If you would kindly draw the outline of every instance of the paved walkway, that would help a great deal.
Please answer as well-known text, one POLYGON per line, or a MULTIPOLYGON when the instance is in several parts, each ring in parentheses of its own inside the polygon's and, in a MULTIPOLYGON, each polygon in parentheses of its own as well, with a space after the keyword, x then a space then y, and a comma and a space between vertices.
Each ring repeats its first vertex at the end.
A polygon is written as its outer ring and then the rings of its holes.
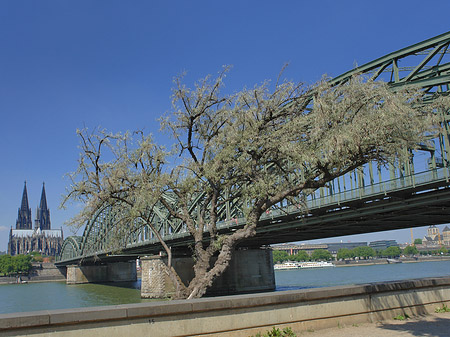
POLYGON ((312 332, 303 332, 297 336, 318 337, 318 336, 337 337, 398 337, 416 336, 437 337, 450 337, 450 312, 445 313, 439 313, 421 317, 416 317, 401 321, 396 320, 381 322, 383 323, 363 324, 352 326, 348 326, 341 328, 334 328, 319 330, 312 332))

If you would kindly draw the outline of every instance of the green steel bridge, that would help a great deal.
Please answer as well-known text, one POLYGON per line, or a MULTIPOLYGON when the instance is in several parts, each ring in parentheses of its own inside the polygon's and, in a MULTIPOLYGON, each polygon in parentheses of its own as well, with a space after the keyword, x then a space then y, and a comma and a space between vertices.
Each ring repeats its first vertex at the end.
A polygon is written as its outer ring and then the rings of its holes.
MULTIPOLYGON (((286 205, 268 212, 262 216, 255 236, 239 244, 246 247, 256 247, 272 244, 415 227, 449 223, 450 219, 450 137, 449 130, 450 110, 443 113, 441 134, 436 138, 431 146, 427 145, 414 152, 411 160, 395 167, 379 168, 371 163, 335 180, 328 186, 317 190, 303 205, 286 205)), ((439 95, 450 93, 450 32, 446 33, 386 55, 332 79, 331 84, 343 83, 356 74, 362 74, 376 80, 380 79, 389 83, 393 90, 400 88, 419 88, 426 93, 426 100, 432 100, 439 95)), ((57 265, 62 266, 97 259, 115 261, 141 255, 156 254, 164 249, 148 227, 144 227, 130 238, 119 254, 115 254, 107 247, 110 239, 109 230, 117 216, 112 208, 101 209, 86 225, 83 235, 66 237, 57 265)), ((170 217, 168 211, 161 207, 153 209, 152 219, 167 244, 175 251, 186 251, 193 241, 184 224, 170 217)), ((226 233, 237 229, 246 223, 238 206, 226 205, 220 213, 219 233, 226 233)), ((169 194, 168 202, 177 202, 169 194)))

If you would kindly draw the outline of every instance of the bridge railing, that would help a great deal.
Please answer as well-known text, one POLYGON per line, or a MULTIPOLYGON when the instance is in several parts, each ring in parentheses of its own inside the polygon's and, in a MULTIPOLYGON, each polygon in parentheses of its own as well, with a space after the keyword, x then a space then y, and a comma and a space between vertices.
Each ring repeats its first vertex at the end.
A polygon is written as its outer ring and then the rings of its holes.
MULTIPOLYGON (((396 178, 369 185, 324 196, 317 198, 309 198, 306 203, 295 205, 290 205, 281 209, 277 209, 271 210, 262 215, 261 220, 274 219, 288 215, 303 214, 309 210, 324 208, 338 208, 343 206, 347 203, 358 200, 366 199, 381 198, 389 194, 413 188, 418 189, 428 188, 431 184, 448 183, 450 178, 449 168, 438 168, 406 176, 396 178)), ((246 219, 241 218, 237 219, 232 219, 218 223, 218 228, 232 227, 244 224, 246 219)))

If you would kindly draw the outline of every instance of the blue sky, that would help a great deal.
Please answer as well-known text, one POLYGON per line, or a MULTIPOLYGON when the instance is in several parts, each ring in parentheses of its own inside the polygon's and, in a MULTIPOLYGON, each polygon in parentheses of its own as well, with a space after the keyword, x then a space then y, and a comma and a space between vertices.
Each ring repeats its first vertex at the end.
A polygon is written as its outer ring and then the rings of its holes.
MULTIPOLYGON (((450 1, 423 2, 414 0, 404 1, 264 1, 127 1, 1 0, 0 8, 0 251, 6 250, 9 230, 15 223, 21 199, 24 180, 27 180, 28 195, 34 219, 44 180, 53 228, 60 228, 77 210, 75 206, 63 211, 57 208, 68 183, 63 174, 75 170, 78 156, 76 129, 85 126, 92 128, 100 126, 115 131, 142 129, 155 135, 158 140, 165 142, 166 138, 158 134, 158 117, 170 109, 172 78, 185 71, 188 85, 208 74, 214 74, 224 65, 234 66, 226 81, 227 89, 233 91, 275 78, 286 61, 290 64, 285 74, 288 79, 313 83, 324 74, 335 76, 391 52, 450 30, 450 1)), ((409 229, 392 233, 381 233, 343 239, 368 241, 393 238, 403 243, 410 240, 409 229)), ((414 230, 414 237, 424 237, 424 228, 414 230)), ((71 235, 70 229, 64 228, 65 236, 71 235)))

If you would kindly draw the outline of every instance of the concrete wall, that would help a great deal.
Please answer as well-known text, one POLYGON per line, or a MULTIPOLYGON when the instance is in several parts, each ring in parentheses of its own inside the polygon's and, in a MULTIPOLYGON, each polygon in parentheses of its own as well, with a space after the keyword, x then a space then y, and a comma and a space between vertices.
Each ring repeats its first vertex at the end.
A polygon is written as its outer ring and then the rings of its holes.
MULTIPOLYGON (((35 282, 58 281, 64 281, 66 278, 65 272, 65 268, 58 269, 53 263, 43 263, 37 264, 33 264, 31 272, 27 275, 20 275, 21 280, 29 282, 35 282)), ((0 284, 9 283, 17 283, 18 276, 12 277, 0 277, 0 284)))
POLYGON ((121 262, 109 263, 104 265, 82 266, 75 265, 67 266, 66 281, 67 284, 96 283, 94 282, 112 282, 133 281, 137 281, 136 264, 135 260, 128 262, 121 262))
POLYGON ((273 325, 281 328, 289 326, 297 333, 305 330, 332 327, 391 319, 399 314, 420 315, 432 312, 443 304, 450 305, 450 277, 442 277, 416 280, 325 288, 231 296, 180 301, 165 301, 104 307, 48 311, 0 315, 0 336, 23 336, 27 335, 40 336, 103 336, 107 337, 124 336, 222 336, 248 336, 269 330, 273 325))
MULTIPOLYGON (((213 285, 207 290, 207 295, 225 295, 247 293, 251 293, 275 290, 275 279, 271 249, 250 249, 248 250, 239 250, 235 251, 228 267, 224 273, 214 281, 213 285)), ((167 265, 167 259, 159 256, 153 256, 141 258, 141 298, 163 298, 170 297, 174 292, 174 286, 168 275, 167 265)), ((173 267, 177 272, 184 284, 187 285, 194 276, 193 261, 192 257, 174 257, 172 263, 173 267)))

